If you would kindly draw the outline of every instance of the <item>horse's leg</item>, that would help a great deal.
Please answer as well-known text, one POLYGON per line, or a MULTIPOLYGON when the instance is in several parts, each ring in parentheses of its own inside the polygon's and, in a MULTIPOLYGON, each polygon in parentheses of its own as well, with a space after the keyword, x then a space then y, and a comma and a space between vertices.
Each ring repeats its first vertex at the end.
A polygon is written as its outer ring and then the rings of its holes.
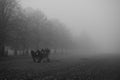
POLYGON ((50 62, 50 60, 48 56, 47 58, 47 62, 50 62))
POLYGON ((37 59, 39 60, 36 62, 40 63, 41 61, 41 59, 37 59))
POLYGON ((50 62, 49 56, 49 52, 46 53, 47 62, 50 62))
POLYGON ((38 57, 38 63, 41 63, 41 59, 42 61, 41 57, 38 57))
POLYGON ((34 62, 36 62, 35 57, 36 56, 32 56, 34 62))

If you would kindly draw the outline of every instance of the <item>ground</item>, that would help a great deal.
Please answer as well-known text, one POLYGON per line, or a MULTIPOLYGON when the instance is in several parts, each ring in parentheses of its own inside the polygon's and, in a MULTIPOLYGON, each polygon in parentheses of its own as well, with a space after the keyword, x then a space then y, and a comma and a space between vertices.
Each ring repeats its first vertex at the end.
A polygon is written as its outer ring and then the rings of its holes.
POLYGON ((120 80, 119 77, 120 71, 119 67, 120 68, 119 58, 99 58, 82 58, 76 57, 76 58, 72 56, 68 58, 67 57, 61 58, 57 58, 51 59, 51 62, 49 63, 34 63, 32 60, 31 56, 17 56, 15 57, 12 56, 8 57, 0 58, 0 80, 120 80))

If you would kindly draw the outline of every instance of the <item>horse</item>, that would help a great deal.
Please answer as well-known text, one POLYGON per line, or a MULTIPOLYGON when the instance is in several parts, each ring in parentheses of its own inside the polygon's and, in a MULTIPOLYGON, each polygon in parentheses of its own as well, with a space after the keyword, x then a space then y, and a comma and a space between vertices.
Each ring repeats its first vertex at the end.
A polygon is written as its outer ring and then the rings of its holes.
POLYGON ((49 56, 50 52, 50 49, 46 48, 45 49, 41 49, 40 51, 39 48, 36 52, 32 50, 31 53, 32 57, 34 62, 40 63, 41 61, 46 59, 48 63, 49 62, 50 62, 49 56))

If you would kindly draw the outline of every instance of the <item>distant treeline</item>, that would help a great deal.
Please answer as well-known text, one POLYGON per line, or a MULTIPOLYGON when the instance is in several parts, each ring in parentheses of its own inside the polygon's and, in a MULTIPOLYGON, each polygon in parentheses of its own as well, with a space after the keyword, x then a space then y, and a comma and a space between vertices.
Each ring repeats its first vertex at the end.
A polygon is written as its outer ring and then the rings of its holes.
POLYGON ((44 14, 44 13, 39 10, 35 10, 31 8, 29 8, 23 9, 19 3, 19 1, 17 0, 0 0, 0 54, 1 56, 5 56, 8 55, 5 48, 8 47, 14 50, 14 53, 17 54, 17 51, 20 50, 20 51, 22 50, 23 52, 27 50, 34 49, 42 48, 46 47, 51 48, 69 48, 73 47, 73 44, 69 30, 66 28, 64 24, 57 20, 51 20, 47 18, 44 14))

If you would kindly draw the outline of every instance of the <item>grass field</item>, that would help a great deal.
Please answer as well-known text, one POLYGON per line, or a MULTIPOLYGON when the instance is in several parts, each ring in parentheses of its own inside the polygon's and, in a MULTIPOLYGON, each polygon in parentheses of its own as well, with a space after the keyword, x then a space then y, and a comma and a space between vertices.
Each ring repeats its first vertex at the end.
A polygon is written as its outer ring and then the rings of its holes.
POLYGON ((17 57, 10 56, 12 57, 8 57, 0 58, 0 80, 120 80, 119 76, 120 72, 120 65, 119 61, 120 59, 117 57, 113 57, 109 58, 105 57, 103 58, 83 58, 71 56, 62 58, 58 57, 54 58, 51 59, 51 62, 47 63, 34 63, 32 60, 31 56, 15 56, 17 57))

